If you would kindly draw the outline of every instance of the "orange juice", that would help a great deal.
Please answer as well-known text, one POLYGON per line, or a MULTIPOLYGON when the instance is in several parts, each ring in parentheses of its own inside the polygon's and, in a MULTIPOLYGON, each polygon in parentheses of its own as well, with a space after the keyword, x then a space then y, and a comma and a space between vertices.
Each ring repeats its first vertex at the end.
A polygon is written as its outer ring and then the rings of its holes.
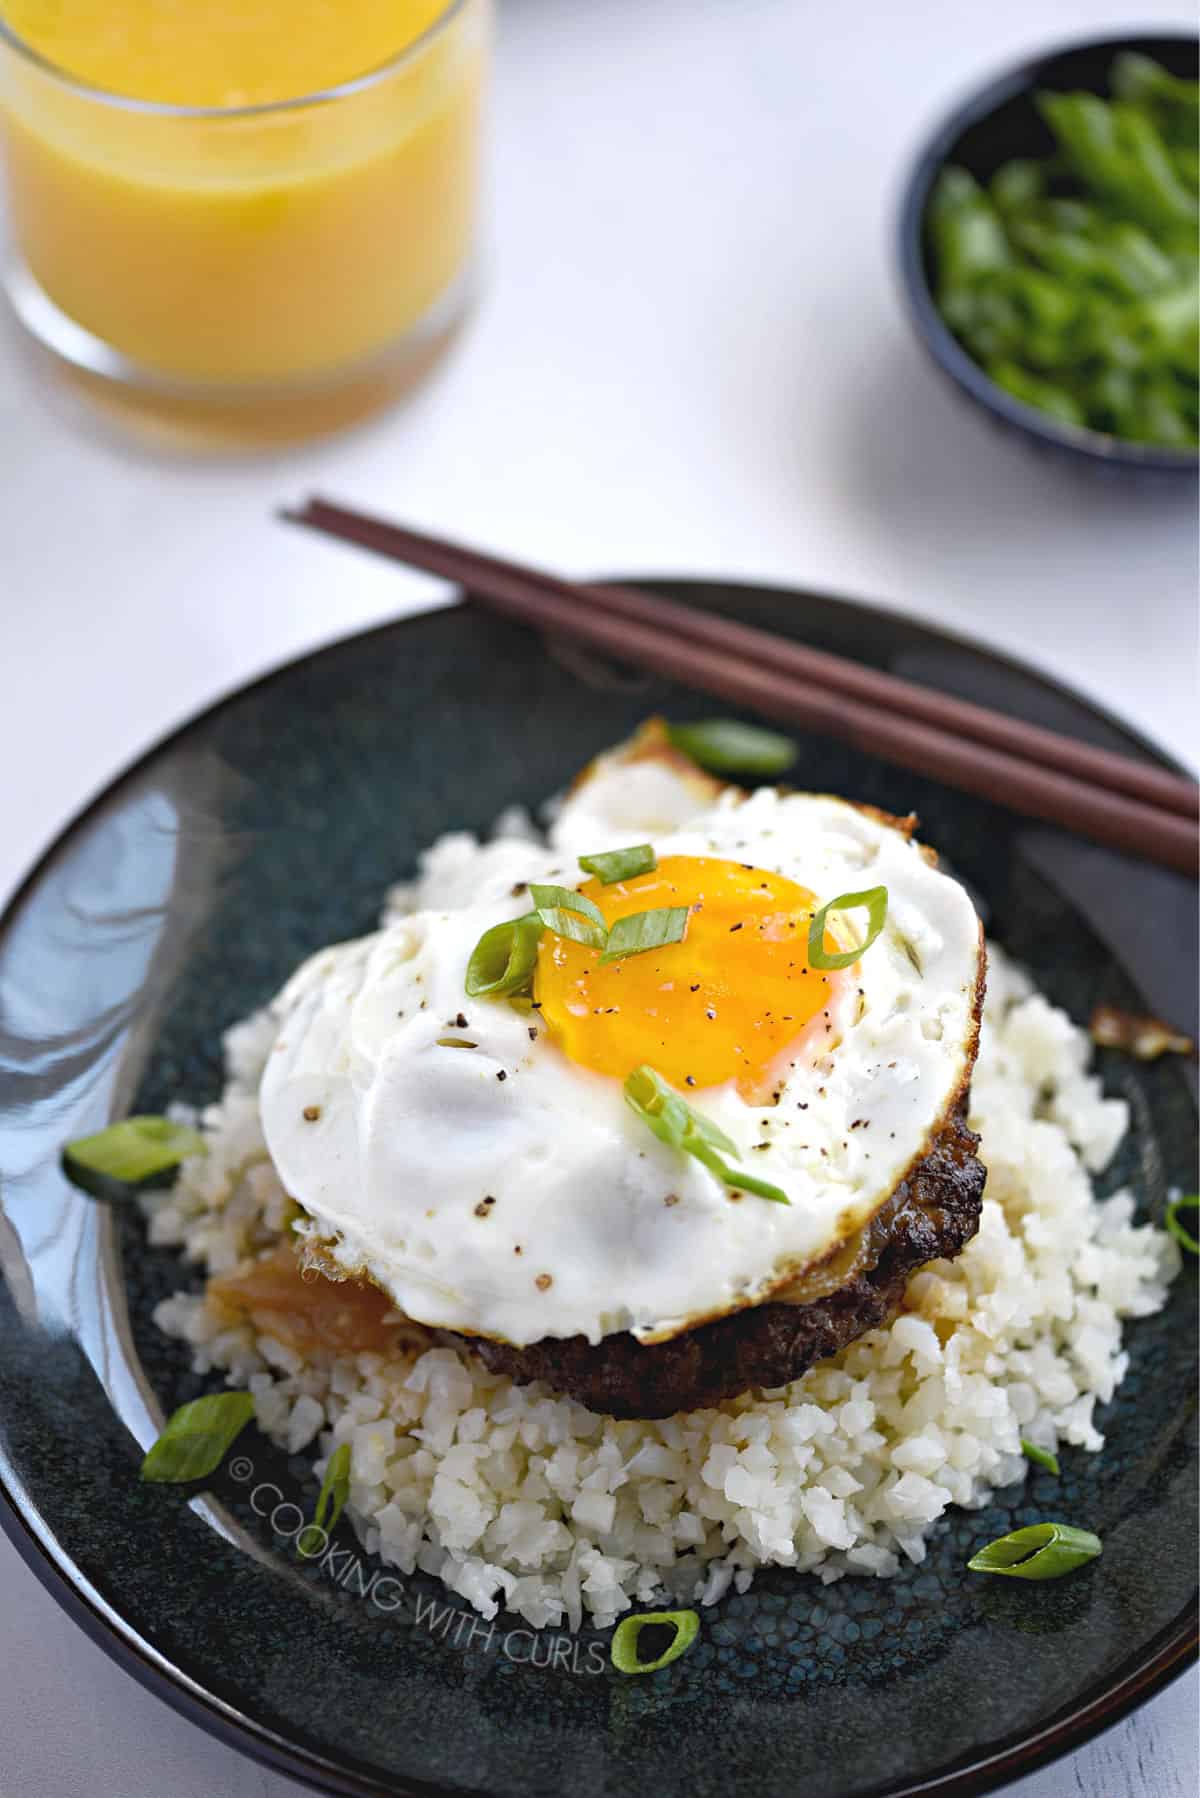
POLYGON ((19 254, 42 291, 63 314, 138 370, 194 384, 287 386, 367 366, 419 326, 455 288, 469 260, 474 224, 478 127, 489 0, 0 0, 0 119, 7 155, 12 226, 19 254))

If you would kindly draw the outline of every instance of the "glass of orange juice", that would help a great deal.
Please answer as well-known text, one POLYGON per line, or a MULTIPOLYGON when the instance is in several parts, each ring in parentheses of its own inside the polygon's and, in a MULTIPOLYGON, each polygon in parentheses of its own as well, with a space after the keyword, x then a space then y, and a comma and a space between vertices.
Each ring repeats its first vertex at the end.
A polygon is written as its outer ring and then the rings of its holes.
POLYGON ((383 390, 449 332, 468 299, 476 214, 479 127, 487 51, 489 0, 67 0, 0 0, 0 117, 14 252, 5 282, 17 314, 40 342, 88 377, 150 400, 252 413, 322 395, 383 390))

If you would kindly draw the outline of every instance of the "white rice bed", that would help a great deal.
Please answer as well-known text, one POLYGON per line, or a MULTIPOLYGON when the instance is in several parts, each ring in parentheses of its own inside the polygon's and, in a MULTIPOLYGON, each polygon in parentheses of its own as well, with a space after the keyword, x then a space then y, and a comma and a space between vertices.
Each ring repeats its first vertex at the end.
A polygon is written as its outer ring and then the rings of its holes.
MULTIPOLYGON (((904 1314, 783 1389, 660 1421, 622 1422, 598 1416, 540 1386, 518 1386, 446 1347, 408 1356, 324 1355, 309 1361, 249 1326, 225 1330, 198 1295, 178 1294, 158 1307, 158 1325, 192 1344, 197 1370, 217 1369, 253 1393, 261 1429, 293 1454, 312 1446, 318 1473, 336 1444, 353 1446, 349 1514, 366 1550, 404 1572, 432 1573, 489 1619, 503 1606, 536 1626, 610 1625, 625 1610, 664 1598, 712 1605, 731 1586, 744 1592, 759 1565, 786 1565, 830 1581, 848 1573, 885 1577, 924 1557, 929 1535, 948 1506, 979 1507, 1028 1471, 1019 1441, 1101 1450, 1093 1407, 1110 1399, 1128 1368, 1121 1321, 1160 1310, 1180 1256, 1166 1233, 1134 1222, 1130 1192, 1097 1202, 1090 1177, 1108 1162, 1129 1125, 1125 1102, 1101 1096, 1087 1037, 994 948, 972 1109, 989 1175, 980 1232, 956 1261, 933 1263, 910 1279, 904 1314)), ((218 1273, 274 1243, 286 1225, 286 1199, 266 1157, 254 1093, 273 1029, 262 1017, 234 1029, 227 1040, 230 1083, 221 1102, 203 1113, 210 1154, 185 1165, 174 1192, 149 1204, 151 1239, 218 1273)))

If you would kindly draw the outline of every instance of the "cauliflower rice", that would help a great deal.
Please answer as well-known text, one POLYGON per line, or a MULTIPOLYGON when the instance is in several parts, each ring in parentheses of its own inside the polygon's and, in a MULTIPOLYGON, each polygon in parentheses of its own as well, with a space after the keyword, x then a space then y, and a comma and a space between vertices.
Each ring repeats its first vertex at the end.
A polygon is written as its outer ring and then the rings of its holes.
MULTIPOLYGON (((1088 1038, 994 947, 970 1119, 989 1173, 980 1231, 955 1262, 934 1262, 910 1279, 904 1313, 787 1387, 656 1422, 612 1421, 540 1386, 519 1387, 451 1348, 304 1358, 248 1324, 227 1329, 198 1294, 178 1293, 157 1307, 158 1326, 191 1344, 197 1371, 216 1369, 254 1395, 258 1425, 291 1454, 312 1447, 319 1473, 337 1444, 353 1447, 349 1515, 366 1550, 404 1572, 432 1573, 489 1619, 502 1607, 540 1626, 610 1625, 624 1610, 663 1599, 712 1605, 732 1585, 744 1592, 759 1565, 786 1565, 830 1581, 848 1573, 886 1577, 925 1556, 927 1538, 949 1505, 977 1508, 1028 1471, 1019 1440, 1101 1449, 1093 1408, 1111 1399, 1127 1368, 1121 1321, 1161 1309, 1180 1254, 1167 1233, 1135 1221, 1130 1191, 1098 1202, 1090 1178, 1108 1163, 1129 1124, 1125 1101, 1102 1097, 1088 1038)), ((263 1013, 227 1034, 228 1088, 200 1117, 210 1153, 185 1164, 173 1192, 147 1202, 151 1240, 218 1274, 279 1241, 292 1209, 266 1155, 255 1090, 275 1029, 263 1013)))

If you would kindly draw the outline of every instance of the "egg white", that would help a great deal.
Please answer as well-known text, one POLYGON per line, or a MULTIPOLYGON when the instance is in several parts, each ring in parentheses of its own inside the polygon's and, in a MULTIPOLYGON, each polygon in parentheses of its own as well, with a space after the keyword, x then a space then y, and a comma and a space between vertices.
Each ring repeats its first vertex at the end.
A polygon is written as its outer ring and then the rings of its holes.
POLYGON ((894 827, 836 798, 762 790, 744 800, 732 790, 655 844, 658 854, 730 857, 788 876, 825 897, 881 883, 889 887, 888 923, 846 987, 825 1049, 793 1070, 776 1106, 748 1106, 731 1085, 688 1096, 737 1143, 747 1169, 787 1191, 789 1207, 731 1191, 702 1165, 658 1142, 625 1103, 620 1084, 569 1062, 536 1017, 503 1001, 468 1000, 462 979, 472 949, 486 927, 528 909, 528 880, 580 881, 575 854, 632 840, 627 818, 609 829, 586 788, 560 815, 549 847, 521 839, 446 838, 430 852, 408 901, 419 907, 368 938, 322 951, 301 968, 274 1003, 280 1030, 260 1090, 266 1141, 283 1181, 308 1214, 303 1226, 350 1272, 368 1274, 419 1322, 524 1344, 581 1333, 594 1343, 620 1329, 654 1341, 762 1297, 826 1253, 869 1218, 924 1150, 969 1072, 975 1045, 981 932, 968 896, 894 827))

